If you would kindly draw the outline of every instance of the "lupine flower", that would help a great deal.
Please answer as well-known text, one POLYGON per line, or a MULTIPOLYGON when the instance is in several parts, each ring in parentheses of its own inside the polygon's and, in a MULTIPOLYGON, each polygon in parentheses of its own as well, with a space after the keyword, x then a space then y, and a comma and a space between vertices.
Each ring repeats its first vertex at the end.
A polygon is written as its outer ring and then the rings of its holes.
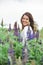
POLYGON ((14 30, 17 30, 17 22, 15 22, 14 26, 14 30))
POLYGON ((18 35, 20 38, 20 29, 18 24, 18 35))
POLYGON ((33 32, 33 36, 35 39, 36 36, 34 30, 33 32))
POLYGON ((18 36, 18 30, 16 30, 15 32, 14 30, 14 35, 17 36, 18 36))
POLYGON ((22 57, 23 65, 26 63, 27 63, 28 59, 28 50, 26 40, 22 50, 22 57))
POLYGON ((28 41, 29 39, 33 38, 33 35, 31 35, 31 31, 29 27, 28 26, 27 37, 28 41))
POLYGON ((39 31, 37 29, 36 36, 37 40, 39 37, 39 31))
POLYGON ((28 26, 27 36, 29 37, 31 33, 30 28, 28 26))
POLYGON ((2 28, 4 26, 3 22, 3 18, 2 20, 1 24, 2 28))
MULTIPOLYGON (((9 57, 10 56, 12 61, 12 65, 16 64, 15 59, 15 52, 13 48, 13 45, 10 40, 10 46, 8 52, 9 57)), ((10 61, 10 63, 11 63, 11 62, 10 61)))
POLYGON ((17 36, 18 36, 18 31, 17 26, 17 22, 15 22, 14 27, 14 35, 17 36))
POLYGON ((15 22, 14 29, 14 35, 18 37, 17 41, 21 42, 20 30, 19 26, 19 24, 17 29, 17 22, 15 22))
POLYGON ((33 38, 36 38, 38 41, 39 35, 39 31, 34 32, 33 30, 33 38))
POLYGON ((9 54, 12 53, 10 54, 14 53, 13 46, 13 44, 11 42, 10 45, 8 52, 9 54))
POLYGON ((11 29, 11 24, 9 24, 9 28, 8 30, 10 33, 11 29))
POLYGON ((28 38, 30 39, 33 39, 34 38, 34 34, 30 34, 32 35, 28 38))
POLYGON ((20 30, 19 25, 18 26, 18 41, 21 42, 20 30))
POLYGON ((32 35, 31 33, 31 29, 29 33, 29 30, 27 33, 27 37, 28 39, 32 39, 37 38, 38 40, 39 36, 39 32, 38 30, 35 34, 34 30, 32 35))

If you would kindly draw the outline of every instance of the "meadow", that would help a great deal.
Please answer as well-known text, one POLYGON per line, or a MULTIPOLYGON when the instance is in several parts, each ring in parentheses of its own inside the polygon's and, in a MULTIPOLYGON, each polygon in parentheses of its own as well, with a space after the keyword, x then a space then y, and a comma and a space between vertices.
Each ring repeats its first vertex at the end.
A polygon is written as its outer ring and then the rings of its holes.
MULTIPOLYGON (((22 51, 23 53, 23 48, 24 48, 21 41, 20 40, 20 34, 19 36, 15 36, 14 33, 15 30, 14 29, 10 29, 10 30, 6 28, 0 27, 0 65, 20 65, 21 64, 22 65, 22 63, 23 57, 24 57, 22 51)), ((43 27, 40 31, 40 37, 36 42, 36 39, 32 39, 27 41, 28 42, 28 46, 26 47, 28 51, 27 55, 28 57, 27 62, 24 64, 23 65, 39 65, 43 65, 43 27)))

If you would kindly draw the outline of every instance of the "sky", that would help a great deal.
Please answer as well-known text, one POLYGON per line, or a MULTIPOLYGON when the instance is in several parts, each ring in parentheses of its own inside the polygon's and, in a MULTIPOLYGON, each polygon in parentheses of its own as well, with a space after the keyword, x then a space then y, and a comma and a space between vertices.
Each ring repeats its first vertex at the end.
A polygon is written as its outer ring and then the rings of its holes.
POLYGON ((43 26, 43 0, 0 0, 0 25, 3 18, 4 23, 6 26, 7 28, 10 23, 11 23, 13 29, 14 22, 17 21, 18 25, 19 23, 19 25, 21 29, 21 24, 20 20, 23 13, 28 12, 30 12, 32 15, 34 19, 34 20, 38 25, 38 29, 41 29, 43 26))

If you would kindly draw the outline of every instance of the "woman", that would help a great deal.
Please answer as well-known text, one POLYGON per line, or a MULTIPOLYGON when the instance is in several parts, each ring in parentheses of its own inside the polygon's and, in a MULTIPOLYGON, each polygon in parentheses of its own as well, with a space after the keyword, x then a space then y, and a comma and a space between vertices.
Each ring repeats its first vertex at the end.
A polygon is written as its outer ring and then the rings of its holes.
POLYGON ((33 37, 32 35, 34 30, 34 22, 32 14, 28 12, 27 12, 23 14, 21 18, 22 29, 21 36, 23 40, 22 41, 24 45, 25 41, 29 40, 27 39, 29 38, 29 39, 33 37), (29 37, 29 36, 30 36, 31 37, 29 37))

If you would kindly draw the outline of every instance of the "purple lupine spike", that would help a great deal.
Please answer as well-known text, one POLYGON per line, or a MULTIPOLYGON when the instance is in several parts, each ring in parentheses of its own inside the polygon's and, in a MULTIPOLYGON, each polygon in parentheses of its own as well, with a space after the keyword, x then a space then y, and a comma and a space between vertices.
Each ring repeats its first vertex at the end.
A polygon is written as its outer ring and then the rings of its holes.
POLYGON ((17 22, 15 22, 14 26, 14 30, 17 30, 17 22))
POLYGON ((39 32, 38 29, 35 33, 33 30, 33 38, 36 38, 38 41, 39 36, 39 32))
POLYGON ((14 27, 14 35, 17 36, 18 36, 18 33, 17 22, 15 22, 14 27))
POLYGON ((18 31, 14 31, 14 35, 17 36, 18 36, 18 31))
POLYGON ((17 29, 17 22, 15 22, 14 29, 14 35, 18 37, 17 41, 21 42, 20 30, 19 26, 19 24, 17 29))
POLYGON ((30 34, 28 33, 29 34, 28 39, 34 39, 34 38, 38 39, 39 37, 39 32, 38 29, 36 33, 35 34, 34 30, 32 35, 30 31, 30 34))
MULTIPOLYGON (((15 52, 13 48, 13 44, 11 42, 10 44, 10 48, 9 46, 8 54, 12 61, 12 65, 16 64, 15 56, 15 52)), ((10 59, 9 58, 9 60, 10 60, 10 59)), ((11 62, 10 61, 10 63, 11 63, 11 62)))
POLYGON ((11 24, 9 24, 9 28, 8 30, 10 33, 11 29, 11 24))
POLYGON ((36 36, 34 30, 33 32, 33 36, 35 39, 36 36))
POLYGON ((34 35, 32 33, 29 38, 29 40, 34 39, 34 35))
POLYGON ((29 27, 28 26, 27 36, 28 40, 31 36, 31 31, 29 27))
POLYGON ((18 24, 18 29, 20 32, 20 28, 18 24))
POLYGON ((18 41, 21 42, 21 38, 20 31, 19 24, 18 26, 18 41))
POLYGON ((33 34, 31 34, 30 39, 32 39, 36 38, 37 35, 33 30, 33 34))
POLYGON ((15 22, 14 27, 14 35, 18 37, 17 41, 18 40, 20 43, 22 41, 20 33, 20 32, 19 24, 17 29, 17 22, 15 22))
POLYGON ((37 29, 36 36, 37 40, 39 37, 39 31, 37 29))
POLYGON ((18 35, 20 38, 20 29, 18 24, 18 35))
POLYGON ((22 39, 20 33, 20 29, 18 25, 18 41, 21 42, 22 42, 22 39))
POLYGON ((28 36, 28 40, 34 39, 36 36, 34 30, 32 34, 31 33, 31 29, 29 33, 28 31, 28 35, 26 36, 28 36))
POLYGON ((28 49, 26 41, 25 42, 25 43, 22 50, 22 57, 23 65, 25 65, 27 63, 28 59, 28 49))

